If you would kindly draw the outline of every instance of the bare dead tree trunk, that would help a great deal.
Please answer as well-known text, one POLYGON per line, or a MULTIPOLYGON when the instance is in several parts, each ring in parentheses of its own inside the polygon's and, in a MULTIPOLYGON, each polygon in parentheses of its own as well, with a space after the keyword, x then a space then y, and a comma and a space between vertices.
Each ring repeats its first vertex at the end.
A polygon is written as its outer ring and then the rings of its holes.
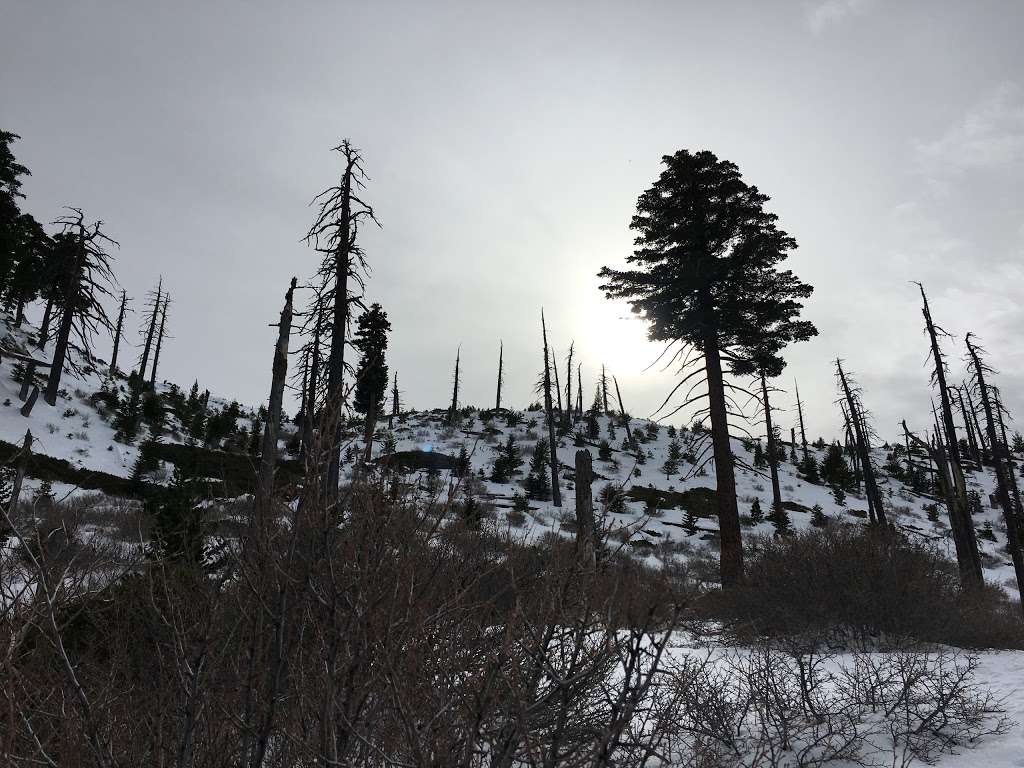
POLYGON ((555 351, 552 347, 551 352, 551 365, 554 377, 554 388, 557 398, 558 420, 560 423, 565 415, 562 407, 562 397, 558 373, 557 356, 555 351))
POLYGON ((51 406, 55 406, 75 315, 76 304, 79 299, 80 283, 86 257, 86 250, 84 226, 80 221, 77 226, 78 230, 78 247, 73 264, 66 277, 64 295, 64 305, 58 329, 53 357, 44 394, 44 400, 51 406))
POLYGON ((20 410, 22 416, 27 418, 31 413, 38 398, 40 390, 39 390, 38 386, 33 386, 25 402, 20 410))
POLYGON ((759 374, 767 435, 767 447, 773 498, 773 511, 775 515, 781 515, 783 509, 782 505, 781 490, 778 471, 778 449, 775 438, 775 431, 772 420, 768 389, 765 375, 763 371, 759 374))
POLYGON ((626 414, 623 403, 619 386, 617 382, 617 377, 612 376, 620 411, 627 435, 627 439, 632 446, 633 440, 629 419, 626 414))
POLYGON ((607 379, 605 365, 602 364, 601 378, 600 382, 601 386, 601 393, 602 397, 604 414, 607 416, 610 412, 608 402, 608 394, 607 379))
POLYGON ((52 287, 48 294, 47 301, 45 306, 43 318, 40 327, 40 332, 37 344, 37 348, 41 350, 45 348, 46 343, 48 339, 54 303, 53 295, 55 289, 52 287))
POLYGON ((956 392, 958 404, 965 427, 965 431, 967 435, 968 446, 971 452, 971 457, 979 469, 982 465, 980 450, 976 438, 972 421, 968 414, 964 401, 963 393, 959 387, 952 390, 956 392))
POLYGON ((743 552, 735 483, 734 460, 731 450, 724 384, 717 332, 710 331, 705 334, 704 348, 713 448, 716 476, 716 498, 720 535, 720 566, 722 586, 726 589, 739 585, 743 579, 743 552))
POLYGON ((17 460, 17 467, 15 477, 12 486, 11 498, 9 503, 8 514, 13 517, 16 511, 19 502, 24 479, 31 454, 31 450, 33 438, 30 430, 26 430, 21 450, 18 455, 17 460))
POLYGON ((802 402, 799 393, 798 387, 795 378, 794 380, 794 385, 798 410, 799 423, 801 434, 802 451, 804 460, 806 461, 808 454, 808 446, 805 429, 802 408, 802 402))
POLYGON ((317 395, 319 384, 320 356, 320 341, 323 316, 322 305, 318 299, 317 306, 317 320, 314 326, 314 334, 311 355, 309 379, 306 397, 306 412, 307 416, 304 420, 302 437, 303 455, 308 457, 313 446, 314 434, 314 424, 316 420, 317 408, 317 395))
POLYGON ((452 400, 448 415, 448 422, 449 426, 454 426, 457 414, 457 407, 459 387, 460 367, 460 360, 461 346, 457 351, 457 355, 454 372, 453 391, 452 400))
POLYGON ((979 458, 979 467, 984 465, 987 455, 992 453, 989 442, 986 438, 986 432, 982 428, 979 421, 978 412, 973 403, 970 392, 970 388, 964 382, 963 392, 967 399, 969 413, 973 420, 975 432, 978 438, 979 458))
POLYGON ((272 365, 272 380, 266 421, 263 434, 259 475, 257 487, 257 509, 264 512, 267 510, 274 490, 274 479, 277 457, 278 434, 281 421, 283 397, 287 374, 287 368, 290 334, 293 311, 293 296, 297 281, 293 276, 286 295, 278 326, 279 332, 272 365))
POLYGON ((499 363, 497 381, 496 403, 495 408, 497 410, 501 408, 501 400, 503 377, 503 341, 500 340, 499 353, 499 363))
POLYGON ((165 328, 167 312, 169 301, 169 292, 164 298, 159 328, 156 339, 156 343, 150 381, 150 386, 155 387, 159 359, 162 347, 162 342, 165 337, 165 328))
POLYGON ((113 348, 110 366, 110 375, 112 376, 116 373, 120 342, 123 329, 123 323, 126 310, 127 298, 125 289, 123 289, 113 343, 113 348))
POLYGON ((578 364, 577 369, 577 397, 576 416, 577 420, 582 419, 583 413, 583 403, 581 375, 581 365, 578 364))
POLYGON ((145 380, 149 357, 157 326, 157 321, 160 311, 162 296, 162 275, 158 281, 158 286, 151 315, 143 352, 138 371, 140 387, 142 386, 145 380))
POLYGON ((592 457, 589 451, 585 449, 579 449, 575 455, 575 500, 577 531, 577 546, 581 562, 592 569, 595 565, 596 555, 596 527, 593 509, 592 488, 593 475, 592 470, 592 457))
MULTIPOLYGON (((922 284, 918 283, 922 299, 922 310, 929 338, 934 367, 933 378, 939 390, 942 421, 948 446, 936 459, 948 461, 948 471, 951 484, 947 498, 948 513, 957 553, 960 575, 965 587, 980 586, 983 582, 982 572, 976 537, 970 515, 966 484, 961 461, 946 376, 945 364, 938 341, 938 332, 932 318, 927 298, 922 284)), ((937 439, 941 433, 937 431, 937 439)))
MULTIPOLYGON (((844 448, 847 454, 851 456, 852 462, 852 469, 856 488, 859 493, 862 481, 862 474, 860 468, 860 464, 859 453, 856 449, 856 442, 853 435, 853 431, 848 411, 845 404, 841 403, 840 406, 844 421, 844 448)), ((868 499, 869 507, 870 522, 874 523, 876 520, 871 499, 868 499)))
POLYGON ((838 374, 847 404, 856 442, 856 447, 860 457, 866 492, 870 503, 874 506, 875 516, 878 524, 885 529, 888 525, 880 493, 877 486, 870 457, 870 446, 865 422, 857 401, 853 394, 841 365, 841 361, 837 359, 836 364, 838 374))
POLYGON ((1001 449, 1007 463, 1007 477, 1019 520, 1024 513, 1019 487, 1017 482, 1013 457, 1007 435, 1004 419, 1004 408, 1002 404, 1000 392, 998 387, 992 387, 994 395, 994 402, 1001 438, 1001 449))
POLYGON ((549 457, 551 473, 552 495, 552 502, 555 507, 561 507, 561 495, 559 483, 557 445, 552 409, 551 382, 549 352, 546 333, 546 325, 542 309, 542 327, 544 362, 544 372, 543 379, 545 407, 549 437, 549 457))
MULTIPOLYGON (((1020 538, 1020 522, 1010 497, 1009 484, 1006 474, 1007 468, 1003 462, 1001 453, 998 449, 998 440, 994 415, 985 380, 985 368, 968 333, 965 340, 974 370, 975 380, 984 410, 989 443, 993 448, 992 457, 997 483, 997 496, 1003 511, 1004 521, 1006 526, 1007 548, 1013 563, 1018 589, 1024 596, 1024 558, 1021 551, 1020 538)), ((1024 599, 1020 604, 1024 611, 1024 599)))
POLYGON ((570 345, 567 358, 566 371, 567 380, 566 391, 565 411, 563 415, 563 423, 566 430, 571 426, 574 403, 572 396, 572 363, 574 352, 574 340, 570 345))
POLYGON ((396 371, 393 378, 392 399, 392 409, 389 418, 389 430, 393 428, 394 420, 399 417, 400 411, 400 407, 399 392, 397 380, 397 371, 396 371))

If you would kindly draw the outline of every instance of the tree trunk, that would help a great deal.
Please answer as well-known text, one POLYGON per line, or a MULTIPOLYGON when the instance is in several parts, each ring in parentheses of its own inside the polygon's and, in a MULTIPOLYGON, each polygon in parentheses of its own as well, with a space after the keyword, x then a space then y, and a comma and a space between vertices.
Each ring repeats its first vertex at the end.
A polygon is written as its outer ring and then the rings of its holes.
POLYGON ((544 374, 543 379, 545 407, 547 421, 549 441, 549 454, 552 490, 552 502, 555 507, 561 507, 561 496, 558 471, 559 463, 557 453, 557 442, 552 410, 551 381, 548 345, 546 335, 546 326, 542 310, 542 323, 544 362, 544 374))
POLYGON ((589 451, 585 449, 579 449, 575 455, 575 499, 577 530, 577 549, 582 562, 586 567, 591 568, 595 567, 596 551, 596 528, 593 510, 592 487, 592 457, 589 451))
POLYGON ((803 457, 806 462, 808 455, 808 446, 804 424, 804 420, 802 410, 802 402, 800 398, 798 388, 794 379, 794 384, 798 409, 799 424, 801 433, 801 438, 803 457))
POLYGON ((117 361, 121 337, 123 329, 123 323, 126 310, 126 291, 123 290, 113 343, 113 349, 109 372, 112 377, 117 369, 117 361))
POLYGON ((459 385, 460 367, 460 360, 461 346, 457 351, 457 355, 454 374, 453 393, 448 416, 448 422, 449 426, 454 426, 456 420, 459 385))
POLYGON ((499 354, 499 364, 497 380, 496 402, 495 409, 497 410, 501 408, 502 381, 503 373, 503 342, 500 341, 499 354))
POLYGON ((711 331, 705 335, 704 352, 708 386, 709 410, 712 429, 713 450, 716 475, 716 498, 720 535, 720 565, 722 586, 726 589, 739 585, 743 578, 743 553, 735 484, 734 461, 731 450, 724 384, 717 333, 711 331))
POLYGON ((84 233, 79 225, 79 247, 72 267, 67 276, 64 294, 64 306, 60 321, 52 360, 43 400, 51 406, 55 406, 63 368, 67 353, 77 302, 79 298, 81 275, 86 256, 84 238, 84 233))
POLYGON ((43 318, 40 327, 40 333, 37 348, 41 350, 44 349, 48 338, 52 316, 52 312, 54 303, 53 298, 53 289, 50 290, 45 307, 43 318))
POLYGON ((602 363, 601 382, 601 391, 603 403, 604 414, 607 416, 609 413, 607 380, 605 367, 602 363))
POLYGON ((1018 519, 1024 514, 1019 487, 1016 477, 1015 466, 1010 448, 1003 416, 1003 408, 998 388, 993 387, 997 418, 1000 432, 1002 453, 1005 457, 1007 466, 1007 476, 1018 519))
POLYGON ((558 419, 561 423, 564 413, 562 406, 562 396, 558 372, 557 357, 553 348, 551 351, 551 365, 554 377, 554 389, 557 399, 558 419))
POLYGON ((11 497, 8 509, 8 514, 13 517, 15 515, 19 501, 24 479, 31 454, 31 450, 33 438, 30 430, 27 430, 24 439, 21 451, 18 456, 16 472, 12 487, 11 497))
POLYGON ((574 402, 572 396, 572 362, 574 351, 574 342, 571 342, 567 360, 566 373, 567 379, 566 392, 565 411, 563 415, 563 423, 566 430, 570 428, 572 420, 572 416, 574 408, 574 402))
POLYGON ((760 381, 767 433, 767 446, 773 497, 773 510, 775 515, 782 515, 782 505, 781 490, 778 471, 778 460, 777 456, 778 448, 776 444, 774 428, 771 416, 771 409, 765 373, 760 372, 760 381))
POLYGON ((849 410, 849 416, 854 433, 864 479, 865 491, 874 510, 877 523, 884 528, 887 527, 887 521, 879 490, 876 483, 870 457, 870 446, 866 432, 864 421, 847 381, 839 360, 837 360, 837 369, 849 410))
POLYGON ((633 443, 633 439, 629 421, 624 407, 619 386, 617 382, 617 377, 613 376, 613 381, 621 414, 627 435, 628 442, 632 445, 633 443))
POLYGON ((302 438, 304 456, 308 457, 313 446, 314 431, 313 431, 317 416, 317 394, 319 383, 320 353, 320 336, 322 325, 322 308, 318 301, 317 310, 317 320, 314 329, 314 335, 311 355, 309 380, 306 398, 306 410, 307 416, 304 420, 302 438))
POLYGON ((293 296, 297 280, 293 277, 286 295, 278 326, 279 332, 272 364, 272 378, 266 423, 264 427, 257 492, 257 509, 266 512, 274 489, 274 479, 277 457, 278 433, 281 421, 283 396, 286 381, 289 343, 293 309, 293 296))
POLYGON ((165 336, 165 323, 169 298, 169 294, 165 295, 159 328, 156 339, 156 344, 150 381, 151 388, 155 388, 158 364, 162 347, 162 342, 165 336))
POLYGON ((144 346, 144 350, 138 370, 139 384, 140 388, 144 386, 150 353, 157 326, 157 318, 160 312, 162 293, 162 276, 158 284, 158 288, 147 334, 144 346))
POLYGON ((577 401, 576 416, 577 420, 582 419, 583 413, 583 407, 581 375, 581 365, 578 364, 577 369, 577 401))
POLYGON ((391 413, 389 416, 389 430, 393 429, 394 421, 399 415, 400 411, 399 393, 397 381, 397 371, 393 378, 392 401, 392 408, 391 413))
POLYGON ((969 388, 965 385, 963 390, 967 399, 969 413, 972 418, 976 435, 978 439, 979 459, 978 463, 979 467, 983 466, 986 460, 987 456, 991 451, 986 438, 986 433, 981 427, 978 416, 978 413, 973 404, 969 388))
POLYGON ((19 295, 17 299, 16 311, 14 327, 19 329, 22 325, 24 320, 24 308, 25 302, 23 296, 19 295))
MULTIPOLYGON (((997 481, 997 496, 1003 511, 1004 521, 1006 526, 1007 548, 1012 560, 1019 593, 1024 597, 1024 558, 1021 553, 1019 520, 1010 497, 1008 480, 1005 474, 1006 468, 997 449, 998 440, 992 406, 988 396, 984 375, 984 368, 968 334, 966 344, 972 362, 985 416, 989 443, 994 448, 992 457, 997 481)), ((1024 598, 1020 606, 1024 609, 1024 598)))
POLYGON ((962 391, 958 388, 953 388, 957 395, 958 404, 965 427, 965 431, 967 435, 967 441, 971 452, 971 456, 977 467, 981 468, 981 457, 978 443, 974 431, 973 425, 964 402, 962 391))

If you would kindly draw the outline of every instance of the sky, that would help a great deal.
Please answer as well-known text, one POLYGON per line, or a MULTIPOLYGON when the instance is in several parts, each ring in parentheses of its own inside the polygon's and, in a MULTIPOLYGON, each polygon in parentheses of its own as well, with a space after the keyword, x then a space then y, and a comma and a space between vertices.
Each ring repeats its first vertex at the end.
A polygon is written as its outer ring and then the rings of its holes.
POLYGON ((394 327, 388 357, 407 404, 421 409, 447 405, 456 350, 461 348, 461 404, 493 405, 499 340, 505 344, 505 403, 522 407, 535 398, 542 307, 559 360, 574 340, 588 404, 601 363, 619 379, 626 408, 637 416, 651 415, 674 384, 675 370, 648 369, 660 350, 626 306, 604 300, 595 274, 603 265, 623 266, 633 246, 629 224, 638 196, 658 177, 660 157, 680 149, 711 149, 771 198, 768 207, 800 245, 786 264, 816 289, 804 312, 820 335, 789 349, 775 404, 784 431, 794 423, 793 380, 798 381, 810 437, 839 434, 833 360, 840 356, 858 379, 880 435, 896 439, 901 418, 922 430, 930 423, 928 368, 916 280, 925 283, 936 319, 955 337, 944 342, 955 381, 962 376, 963 334, 972 330, 988 350, 1008 407, 1024 421, 1024 309, 1024 3, 1014 0, 659 2, 176 2, 5 0, 0 28, 0 128, 20 134, 15 156, 31 170, 24 207, 42 221, 56 219, 64 205, 79 206, 120 242, 115 271, 137 307, 161 274, 173 297, 161 376, 255 405, 267 398, 276 321, 288 280, 312 275, 318 259, 302 240, 314 217, 310 199, 337 180, 341 164, 331 149, 346 137, 362 150, 369 179, 365 193, 382 225, 360 235, 371 269, 365 299, 382 303, 394 327))

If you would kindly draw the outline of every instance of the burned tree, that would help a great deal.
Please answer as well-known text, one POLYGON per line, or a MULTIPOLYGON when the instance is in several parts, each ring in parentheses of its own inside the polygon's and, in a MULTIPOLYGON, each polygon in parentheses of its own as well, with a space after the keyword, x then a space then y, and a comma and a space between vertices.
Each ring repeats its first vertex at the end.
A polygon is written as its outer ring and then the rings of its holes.
POLYGON ((544 404, 548 431, 549 445, 549 457, 551 474, 552 502, 555 507, 561 507, 561 493, 559 483, 558 468, 557 443, 552 405, 551 389, 552 385, 551 374, 551 365, 544 314, 542 309, 542 328, 544 363, 542 382, 544 393, 544 404))
POLYGON ((650 322, 649 337, 677 350, 670 362, 680 358, 691 367, 666 400, 695 379, 706 384, 706 393, 686 397, 678 409, 706 400, 699 413, 710 416, 712 445, 717 485, 716 494, 721 542, 721 576, 723 587, 730 588, 743 578, 743 555, 729 427, 729 386, 723 377, 723 356, 758 338, 764 319, 759 314, 769 303, 748 301, 751 290, 759 292, 770 274, 777 282, 773 311, 791 319, 802 309, 801 298, 811 291, 790 272, 775 269, 797 245, 794 239, 776 227, 777 217, 763 209, 769 198, 744 182, 737 167, 707 151, 693 153, 683 150, 663 158, 664 170, 654 185, 640 196, 631 226, 637 233, 635 252, 626 259, 637 268, 618 271, 605 266, 599 274, 607 298, 628 300, 633 310, 650 322))
POLYGON ((574 340, 570 345, 567 357, 566 370, 566 379, 567 377, 566 391, 565 410, 563 414, 563 425, 565 429, 569 429, 572 421, 574 408, 574 402, 572 396, 572 364, 574 352, 574 340))
POLYGON ((363 251, 358 244, 358 231, 362 223, 371 222, 379 226, 371 206, 359 197, 366 179, 360 152, 347 139, 333 149, 342 156, 343 169, 339 183, 323 191, 312 202, 319 207, 317 216, 305 239, 323 256, 318 273, 321 284, 319 292, 330 317, 330 345, 327 360, 327 385, 322 430, 330 437, 325 443, 328 449, 327 467, 323 476, 326 497, 336 502, 338 498, 340 470, 340 449, 342 438, 342 412, 345 406, 345 346, 351 305, 355 300, 351 293, 352 287, 363 288, 367 268, 363 251))
POLYGON ((124 318, 127 311, 131 311, 127 307, 128 298, 125 290, 122 290, 122 294, 118 316, 115 329, 112 355, 109 372, 111 376, 115 375, 117 370, 117 361, 119 353, 120 342, 122 335, 124 318))
POLYGON ((163 342, 166 337, 166 325, 167 313, 170 299, 169 292, 164 297, 159 326, 156 336, 154 355, 150 379, 150 387, 155 388, 158 365, 163 342))
POLYGON ((929 341, 932 362, 931 383, 939 390, 942 421, 946 438, 946 446, 941 446, 941 430, 936 429, 936 438, 940 445, 936 453, 936 464, 940 472, 940 484, 944 486, 948 514, 955 545, 960 575, 965 586, 980 586, 983 580, 976 538, 970 514, 967 489, 953 417, 951 399, 946 380, 947 368, 944 355, 939 344, 939 336, 950 336, 942 328, 934 323, 927 297, 922 284, 917 282, 922 300, 922 312, 929 341))
POLYGON ((68 352, 73 331, 79 341, 87 360, 92 358, 92 343, 96 332, 101 328, 110 331, 113 326, 103 306, 103 300, 113 298, 112 288, 117 283, 110 266, 110 256, 105 249, 111 245, 117 247, 118 243, 101 231, 102 221, 97 221, 87 227, 81 209, 67 208, 72 212, 56 220, 62 231, 73 239, 75 249, 73 261, 66 273, 62 288, 64 301, 56 338, 52 363, 43 399, 51 406, 55 406, 64 364, 69 363, 68 352))
POLYGON ((389 416, 389 429, 393 429, 394 425, 394 420, 400 416, 400 394, 398 386, 397 371, 396 371, 393 378, 393 383, 391 395, 392 397, 392 405, 391 412, 389 416))
POLYGON ((158 282, 157 288, 149 293, 144 314, 145 339, 142 354, 137 367, 140 386, 145 379, 149 359, 157 329, 163 299, 162 288, 162 275, 158 282))
POLYGON ((275 346, 272 367, 272 379, 266 419, 263 434, 257 490, 257 510, 265 513, 273 493, 277 454, 278 434, 281 422, 283 398, 287 375, 287 367, 290 335, 293 311, 293 298, 297 279, 292 278, 278 324, 278 337, 275 346))
POLYGON ((801 437, 803 459, 806 464, 808 455, 808 446, 806 436, 802 407, 802 401, 800 397, 796 380, 794 378, 794 386, 801 437))
POLYGON ((1024 596, 1024 557, 1021 550, 1020 535, 1020 517, 1011 499, 1011 479, 1006 475, 1010 471, 1009 464, 1000 448, 993 406, 985 376, 994 374, 992 368, 980 358, 982 350, 972 341, 972 334, 968 333, 965 339, 972 376, 971 382, 980 399, 985 416, 988 441, 992 449, 992 461, 996 477, 997 495, 1002 511, 1006 528, 1007 548, 1012 560, 1019 592, 1024 596))
POLYGON ((859 458, 869 509, 869 520, 884 528, 888 525, 880 492, 878 488, 870 455, 870 441, 871 433, 861 401, 859 388, 852 382, 842 367, 841 360, 836 359, 836 376, 840 386, 853 436, 855 440, 855 449, 859 458))
POLYGON ((609 415, 608 394, 608 386, 605 366, 603 363, 601 367, 600 388, 600 393, 602 401, 604 415, 609 415))
POLYGON ((624 407, 620 389, 616 378, 613 374, 613 381, 622 420, 624 426, 627 434, 627 439, 631 446, 634 442, 630 425, 630 420, 624 407))
POLYGON ((500 339, 499 346, 499 360, 497 380, 496 402, 495 409, 497 410, 501 408, 501 399, 503 379, 503 343, 500 339))
POLYGON ((951 387, 952 391, 956 394, 958 406, 963 420, 967 437, 967 443, 971 454, 971 458, 977 467, 981 468, 981 455, 972 420, 969 415, 964 400, 963 388, 957 387, 951 387))

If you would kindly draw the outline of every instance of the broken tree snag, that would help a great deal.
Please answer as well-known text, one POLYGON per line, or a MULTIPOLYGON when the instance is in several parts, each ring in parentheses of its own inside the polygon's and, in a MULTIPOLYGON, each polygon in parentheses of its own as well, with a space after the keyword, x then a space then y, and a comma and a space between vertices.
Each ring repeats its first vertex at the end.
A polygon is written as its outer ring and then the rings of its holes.
POLYGON ((552 502, 555 507, 561 507, 561 497, 558 473, 557 441, 552 410, 551 377, 549 355, 544 314, 542 309, 542 327, 544 362, 543 384, 545 409, 549 436, 549 453, 552 487, 552 502))
POLYGON ((264 429, 257 492, 257 509, 262 511, 266 509, 273 492, 277 452, 278 432, 281 420, 283 395, 287 373, 287 361, 293 309, 293 296, 297 280, 293 277, 286 295, 278 326, 279 332, 272 365, 272 380, 267 417, 264 429))
POLYGON ((169 301, 169 293, 165 293, 159 327, 156 338, 156 342, 150 380, 150 387, 155 388, 158 365, 163 341, 165 337, 166 329, 166 320, 169 301))
MULTIPOLYGON (((8 510, 8 515, 13 515, 15 512, 20 499, 20 495, 29 460, 31 454, 32 438, 31 431, 27 429, 21 450, 18 455, 17 460, 17 468, 12 487, 11 497, 8 510)), ((38 387, 35 392, 38 394, 38 387)))
POLYGON ((799 391, 795 379, 794 382, 794 386, 795 390, 801 436, 802 449, 803 457, 806 463, 808 453, 808 446, 807 442, 802 409, 802 402, 799 395, 799 391))
POLYGON ((25 403, 20 410, 20 414, 24 417, 28 417, 30 415, 33 408, 39 395, 39 387, 33 385, 32 389, 25 403))
POLYGON ((632 445, 633 441, 629 420, 624 407, 619 386, 617 382, 617 377, 613 376, 613 380, 623 424, 624 424, 627 435, 628 442, 632 445))
POLYGON ((114 335, 112 356, 109 371, 110 375, 113 376, 117 369, 117 362, 120 344, 123 328, 123 323, 127 305, 127 300, 126 291, 122 289, 122 295, 120 303, 120 307, 114 335))
POLYGON ((503 341, 499 340, 499 362, 497 380, 496 402, 495 409, 498 410, 501 408, 502 380, 503 376, 503 341))
POLYGON ((841 385, 849 412, 849 417, 855 438, 856 448, 860 458, 861 468, 864 479, 865 491, 869 501, 869 513, 873 507, 877 523, 883 528, 887 527, 887 521, 880 493, 877 486, 870 457, 870 446, 868 439, 867 427, 862 410, 850 386, 846 375, 841 366, 841 361, 836 359, 837 375, 841 385))
POLYGON ((593 510, 592 487, 592 457, 589 451, 585 449, 579 449, 575 455, 575 499, 577 530, 577 546, 582 562, 591 567, 595 564, 596 554, 596 528, 593 510))
POLYGON ((558 373, 557 357, 554 349, 552 347, 551 352, 551 368, 552 366, 554 380, 553 385, 557 398, 557 409, 559 422, 561 422, 563 413, 562 402, 562 398, 559 378, 558 373))
POLYGON ((26 362, 24 377, 19 393, 19 398, 24 402, 27 400, 30 388, 33 384, 34 376, 36 367, 36 363, 32 362, 26 362))
POLYGON ((601 396, 603 405, 604 415, 609 415, 608 394, 607 379, 605 365, 602 364, 600 384, 601 390, 601 396))
POLYGON ((574 341, 570 343, 567 360, 566 371, 567 380, 566 389, 565 411, 563 414, 563 425, 567 431, 571 425, 574 406, 572 395, 572 363, 574 352, 574 341))

